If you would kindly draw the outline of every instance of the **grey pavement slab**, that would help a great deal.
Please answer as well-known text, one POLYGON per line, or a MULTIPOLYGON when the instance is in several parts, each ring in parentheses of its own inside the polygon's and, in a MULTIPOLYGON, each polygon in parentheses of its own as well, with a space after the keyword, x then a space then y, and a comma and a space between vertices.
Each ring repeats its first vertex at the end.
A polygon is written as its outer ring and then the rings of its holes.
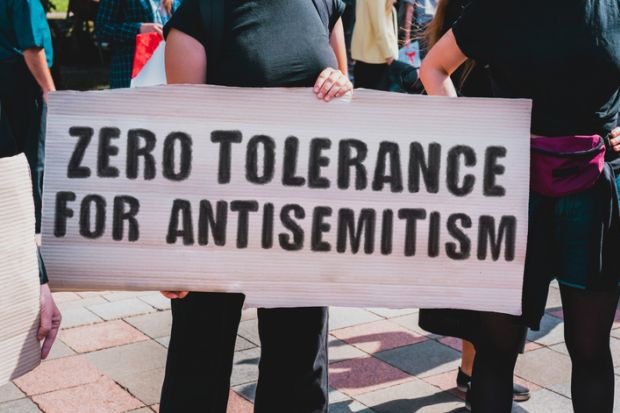
POLYGON ((164 369, 162 368, 139 372, 118 378, 115 380, 135 397, 147 405, 159 403, 164 376, 164 369))
POLYGON ((330 403, 335 403, 344 401, 348 401, 352 400, 349 396, 329 386, 328 395, 330 403))
POLYGON ((521 409, 520 412, 535 413, 569 413, 573 411, 571 402, 568 398, 546 389, 542 389, 533 393, 532 397, 528 402, 519 403, 514 405, 513 412, 518 411, 515 409, 521 409))
POLYGON ((86 356, 90 362, 94 364, 99 370, 114 380, 129 375, 165 367, 166 350, 160 345, 153 341, 145 341, 111 348, 89 353, 86 356))
POLYGON ((565 355, 547 348, 541 348, 539 349, 527 352, 519 357, 516 365, 515 374, 524 379, 540 386, 548 388, 552 386, 566 382, 570 377, 571 366, 569 357, 565 355))
POLYGON ((367 323, 384 319, 381 317, 364 309, 358 308, 330 307, 329 312, 329 326, 330 330, 335 330, 355 325, 367 323))
POLYGON ((549 386, 548 389, 567 398, 571 399, 571 379, 570 374, 569 374, 564 382, 554 384, 549 386))
POLYGON ((426 336, 430 338, 435 338, 440 337, 434 334, 428 332, 419 327, 419 313, 415 313, 404 316, 393 318, 390 320, 412 331, 417 333, 419 335, 426 336))
POLYGON ((57 338, 48 356, 48 360, 51 360, 71 356, 77 353, 70 348, 59 339, 57 338))
POLYGON ((420 380, 417 380, 356 396, 355 398, 378 413, 443 413, 461 410, 464 404, 463 401, 457 398, 448 392, 445 392, 420 380))
POLYGON ((99 317, 87 309, 82 307, 77 307, 66 310, 61 310, 62 316, 61 328, 65 329, 70 328, 102 322, 103 320, 99 317))
POLYGON ((12 401, 5 403, 0 403, 0 413, 41 413, 41 410, 29 399, 21 399, 12 401))
POLYGON ((105 303, 109 302, 102 297, 97 295, 98 296, 93 296, 85 298, 78 300, 71 301, 58 303, 58 307, 60 311, 64 314, 67 310, 79 308, 84 308, 88 306, 105 303))
POLYGON ((24 393, 12 383, 5 384, 7 385, 0 386, 0 403, 4 403, 10 401, 16 400, 25 397, 24 393))
POLYGON ((236 352, 234 356, 234 367, 231 379, 231 386, 235 386, 254 382, 258 380, 258 365, 260 357, 260 349, 256 348, 252 349, 236 352))
POLYGON ((238 335, 252 343, 256 345, 260 345, 260 340, 258 330, 258 319, 250 319, 241 322, 238 331, 238 335))
POLYGON ((375 413, 375 411, 354 400, 347 400, 338 402, 330 403, 329 410, 330 413, 375 413))
POLYGON ((126 318, 124 320, 139 330, 146 335, 152 338, 158 338, 168 336, 170 336, 172 323, 172 316, 170 311, 159 311, 155 312, 126 318))
POLYGON ((375 314, 388 319, 407 315, 416 313, 420 310, 417 309, 399 309, 377 308, 368 308, 367 310, 375 314))
POLYGON ((460 364, 460 353, 456 350, 432 340, 427 341, 382 352, 376 354, 376 357, 390 364, 395 367, 415 376, 423 377, 427 377, 457 369, 460 364))
POLYGON ((329 349, 328 347, 329 362, 332 363, 351 359, 355 358, 366 357, 368 354, 353 346, 330 335, 329 338, 329 349))
POLYGON ((164 336, 166 337, 161 337, 156 339, 156 341, 166 348, 170 347, 169 346, 170 338, 170 336, 164 336))
POLYGON ((153 307, 142 301, 137 298, 132 298, 128 299, 94 305, 86 307, 91 311, 105 320, 113 320, 152 312, 156 311, 153 307))
POLYGON ((528 331, 528 340, 533 341, 546 346, 549 346, 564 342, 564 325, 562 319, 545 314, 541 322, 540 331, 528 331))
POLYGON ((257 309, 255 308, 247 308, 242 311, 242 315, 241 320, 243 321, 247 320, 256 319, 257 317, 257 309))
POLYGON ((559 288, 550 288, 549 293, 547 298, 546 307, 549 312, 549 310, 553 311, 561 309, 561 297, 559 288))
POLYGON ((154 411, 147 407, 143 407, 135 410, 132 410, 126 413, 154 413, 152 412, 154 411))
POLYGON ((166 298, 160 292, 157 292, 137 297, 141 300, 145 302, 150 305, 159 310, 169 310, 171 307, 170 299, 166 298))
POLYGON ((257 381, 243 384, 236 386, 233 387, 233 390, 244 397, 246 399, 252 402, 254 402, 256 393, 257 381))
POLYGON ((235 352, 240 351, 251 349, 256 347, 256 345, 251 342, 240 336, 237 336, 235 343, 235 352))

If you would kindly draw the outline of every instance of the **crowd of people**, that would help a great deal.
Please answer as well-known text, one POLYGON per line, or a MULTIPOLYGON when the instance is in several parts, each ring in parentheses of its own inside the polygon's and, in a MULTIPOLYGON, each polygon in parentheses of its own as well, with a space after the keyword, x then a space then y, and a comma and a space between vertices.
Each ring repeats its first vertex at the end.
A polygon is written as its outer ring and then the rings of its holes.
MULTIPOLYGON (((575 413, 612 413, 614 401, 614 372, 610 349, 610 333, 620 294, 620 265, 613 252, 620 244, 620 210, 618 206, 620 134, 620 0, 569 0, 502 2, 487 0, 274 0, 268 1, 180 0, 101 0, 95 26, 96 39, 109 44, 113 52, 110 81, 111 88, 129 87, 137 34, 155 32, 166 38, 166 71, 168 83, 201 84, 253 87, 309 87, 319 100, 329 101, 352 92, 353 87, 447 96, 532 98, 532 150, 544 156, 591 161, 594 153, 578 146, 584 141, 605 143, 605 164, 594 183, 568 188, 548 188, 550 192, 530 191, 530 221, 524 281, 522 316, 455 310, 422 310, 419 324, 431 332, 463 338, 463 357, 456 386, 467 393, 467 406, 476 413, 510 413, 513 400, 528 400, 529 390, 513 383, 513 372, 518 353, 523 349, 528 328, 539 330, 550 282, 556 278, 560 284, 567 346, 572 363, 572 400, 575 413), (415 42, 422 65, 417 67, 400 52, 415 42)), ((235 341, 244 302, 243 294, 168 291, 162 293, 172 300, 173 323, 161 400, 160 412, 226 412, 235 341)), ((31 167, 38 232, 40 228, 46 106, 47 94, 55 89, 49 68, 53 65, 53 51, 45 14, 39 0, 0 0, 0 157, 24 152, 31 167)), ((328 403, 327 370, 328 308, 258 309, 261 355, 255 412, 327 413, 328 403)), ((45 359, 57 333, 61 317, 48 287, 44 264, 40 258, 42 355, 45 359)), ((532 189, 546 170, 532 169, 532 189)))

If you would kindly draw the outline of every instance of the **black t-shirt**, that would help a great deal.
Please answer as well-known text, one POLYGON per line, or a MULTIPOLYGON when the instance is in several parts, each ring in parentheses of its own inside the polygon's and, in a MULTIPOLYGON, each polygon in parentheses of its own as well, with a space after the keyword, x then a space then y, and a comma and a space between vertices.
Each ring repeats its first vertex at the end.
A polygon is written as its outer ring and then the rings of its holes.
POLYGON ((606 133, 616 125, 620 104, 620 0, 475 0, 452 28, 458 45, 466 56, 489 66, 494 95, 498 97, 533 99, 532 133, 549 136, 606 133))
MULTIPOLYGON (((222 38, 223 42, 215 73, 209 73, 208 83, 230 86, 261 87, 277 87, 312 86, 321 71, 328 67, 337 68, 337 61, 329 42, 330 32, 344 10, 344 3, 340 0, 321 0, 316 2, 309 0, 222 0, 227 2, 226 21, 222 38), (322 15, 327 17, 324 22, 322 15)), ((203 22, 199 8, 200 0, 184 0, 182 4, 165 29, 174 28, 197 39, 204 45, 208 56, 208 22, 203 22)))

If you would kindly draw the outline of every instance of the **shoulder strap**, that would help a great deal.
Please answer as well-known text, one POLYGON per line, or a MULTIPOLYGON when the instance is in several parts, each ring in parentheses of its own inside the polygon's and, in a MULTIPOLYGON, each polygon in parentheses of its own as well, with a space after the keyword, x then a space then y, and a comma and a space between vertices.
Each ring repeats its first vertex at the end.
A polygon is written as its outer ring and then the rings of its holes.
POLYGON ((227 0, 200 0, 200 11, 203 23, 206 27, 207 63, 207 84, 209 80, 209 73, 215 73, 221 57, 222 49, 222 45, 224 38, 224 28, 226 17, 224 3, 227 0))

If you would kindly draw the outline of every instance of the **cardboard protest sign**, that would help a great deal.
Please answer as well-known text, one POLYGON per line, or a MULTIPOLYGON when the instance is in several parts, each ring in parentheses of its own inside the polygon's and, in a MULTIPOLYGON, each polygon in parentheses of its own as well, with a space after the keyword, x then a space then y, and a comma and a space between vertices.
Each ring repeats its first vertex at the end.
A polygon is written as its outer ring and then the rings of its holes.
POLYGON ((40 363, 40 348, 36 336, 39 324, 39 297, 40 289, 38 271, 38 261, 36 249, 34 208, 28 164, 24 154, 10 158, 0 158, 0 226, 2 233, 0 240, 0 311, 0 386, 30 371, 40 363))
POLYGON ((518 100, 436 98, 357 90, 352 99, 324 103, 306 89, 250 89, 203 86, 172 86, 98 92, 60 92, 50 96, 44 200, 43 251, 54 289, 137 289, 244 292, 250 304, 269 307, 326 305, 402 307, 453 307, 519 313, 527 229, 530 101, 518 100), (406 128, 400 124, 405 117, 411 120, 406 128))

